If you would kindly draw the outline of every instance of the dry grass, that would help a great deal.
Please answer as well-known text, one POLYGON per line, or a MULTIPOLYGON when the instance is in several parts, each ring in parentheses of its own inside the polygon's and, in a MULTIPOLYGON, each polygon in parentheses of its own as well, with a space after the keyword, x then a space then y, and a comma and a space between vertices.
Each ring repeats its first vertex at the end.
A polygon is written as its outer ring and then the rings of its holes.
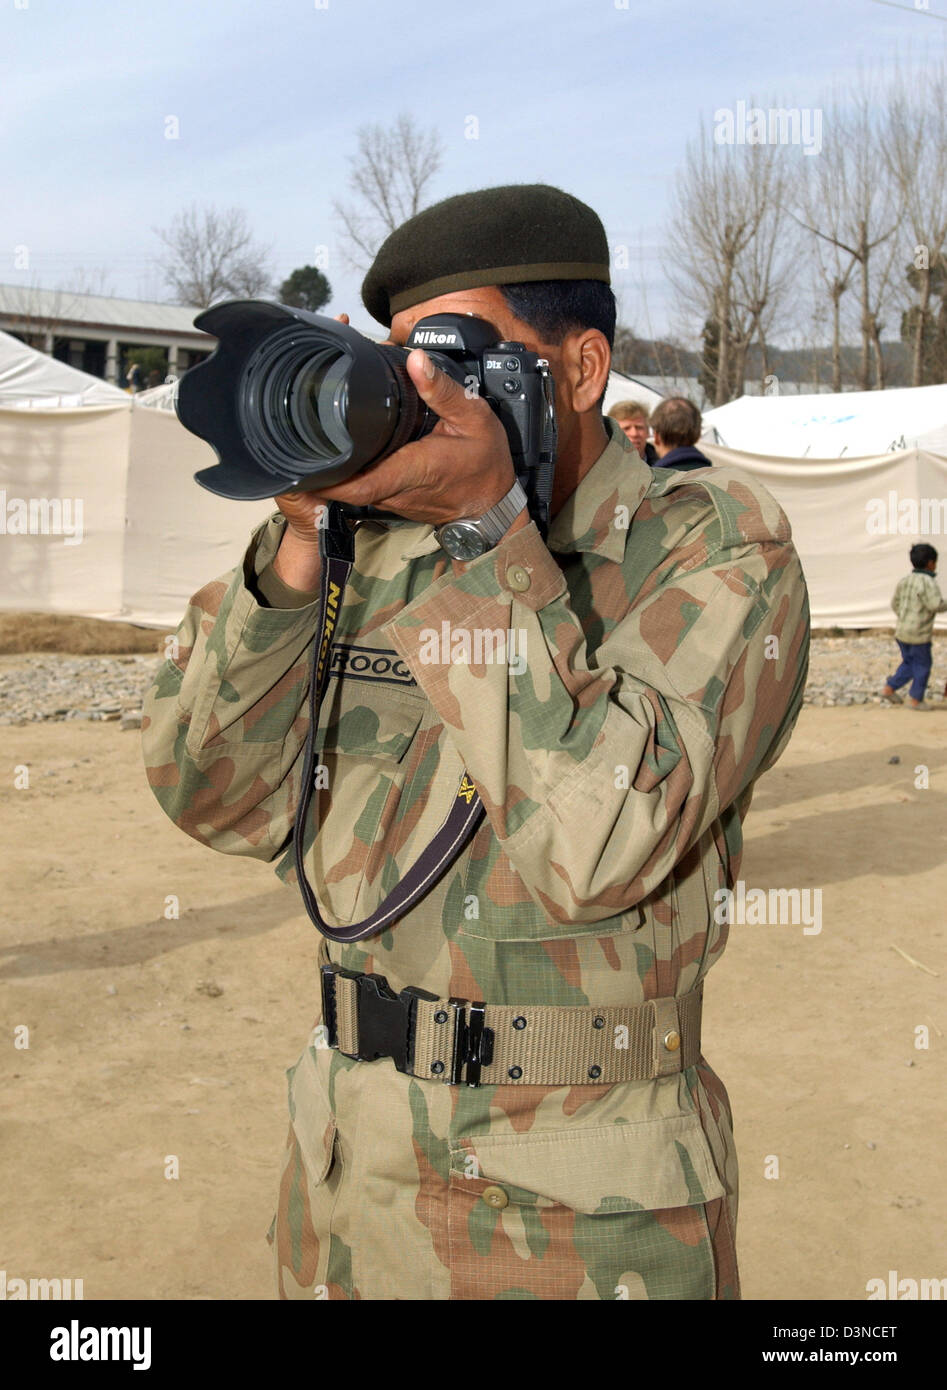
MULTIPOLYGON (((18 654, 30 652, 57 652, 77 655, 102 654, 162 653, 165 632, 158 629, 83 617, 22 612, 0 613, 0 654, 18 654)), ((892 629, 843 630, 831 628, 812 631, 813 638, 846 636, 850 637, 891 635, 892 629)))
POLYGON ((56 652, 76 655, 152 653, 163 651, 163 631, 124 623, 75 616, 12 612, 0 614, 0 654, 17 654, 31 652, 56 652))

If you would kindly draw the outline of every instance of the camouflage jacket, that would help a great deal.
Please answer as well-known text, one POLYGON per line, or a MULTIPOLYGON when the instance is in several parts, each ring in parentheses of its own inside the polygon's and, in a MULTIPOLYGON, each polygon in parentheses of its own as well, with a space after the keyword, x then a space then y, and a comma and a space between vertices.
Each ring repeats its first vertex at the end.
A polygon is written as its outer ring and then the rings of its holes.
POLYGON ((895 633, 896 639, 907 644, 924 644, 932 641, 934 621, 936 615, 947 610, 947 600, 943 599, 934 575, 921 570, 914 570, 899 581, 892 599, 892 607, 898 618, 895 633))
MULTIPOLYGON (((397 925, 356 945, 321 944, 322 957, 446 996, 517 1005, 626 1005, 691 991, 723 951, 727 929, 713 909, 715 892, 737 877, 752 782, 784 748, 801 704, 809 652, 807 590, 784 513, 761 485, 736 470, 651 471, 611 421, 609 444, 554 520, 546 544, 531 524, 456 574, 428 526, 362 525, 332 649, 332 673, 320 716, 321 762, 327 771, 318 836, 305 847, 307 872, 330 924, 359 921, 374 909, 434 834, 466 766, 487 811, 478 833, 435 888, 397 925), (494 662, 475 640, 481 632, 515 633, 513 661, 494 662)), ((281 1295, 340 1298, 707 1298, 740 1296, 733 1245, 738 1179, 726 1091, 705 1061, 672 1076, 617 1085, 456 1087, 403 1075, 389 1059, 359 1063, 326 1046, 318 1027, 289 1075, 291 1125, 272 1240, 281 1295)), ((195 594, 179 631, 179 645, 147 697, 142 735, 151 787, 173 823, 212 849, 273 861, 285 882, 296 880, 290 843, 308 718, 305 702, 315 607, 267 608, 258 587, 281 541, 283 520, 274 516, 256 531, 242 566, 195 594)))

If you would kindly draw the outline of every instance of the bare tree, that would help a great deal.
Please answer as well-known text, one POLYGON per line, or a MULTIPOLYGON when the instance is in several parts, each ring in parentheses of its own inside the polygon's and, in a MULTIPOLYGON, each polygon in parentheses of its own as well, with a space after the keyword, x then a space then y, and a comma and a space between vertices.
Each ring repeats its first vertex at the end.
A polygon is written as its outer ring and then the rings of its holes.
POLYGON ((443 147, 437 131, 418 128, 410 114, 402 112, 391 127, 374 124, 358 128, 358 152, 350 158, 349 185, 355 200, 334 203, 334 211, 341 224, 345 255, 354 269, 366 270, 384 239, 401 224, 422 209, 430 183, 442 165, 443 147))
POLYGON ((744 169, 749 202, 760 209, 757 230, 734 264, 733 315, 738 362, 737 381, 742 383, 745 377, 747 352, 755 338, 759 346, 761 390, 765 390, 769 373, 768 342, 775 331, 786 329, 793 304, 792 292, 797 274, 800 233, 788 216, 787 207, 793 196, 798 166, 783 147, 771 146, 754 150, 744 169))
POLYGON ((859 380, 859 389, 870 390, 871 364, 874 355, 876 384, 883 384, 884 372, 880 338, 880 314, 890 287, 890 262, 882 254, 882 271, 873 278, 873 253, 893 236, 900 218, 900 193, 877 152, 884 145, 886 116, 883 104, 879 104, 865 79, 844 108, 837 99, 830 104, 826 142, 821 153, 810 162, 801 200, 802 210, 798 221, 833 250, 823 274, 834 305, 833 388, 840 389, 839 303, 857 266, 862 347, 859 380))
POLYGON ((899 189, 904 208, 904 219, 914 244, 908 249, 897 240, 899 257, 911 265, 911 280, 918 294, 913 318, 912 385, 919 386, 923 381, 924 342, 931 319, 932 278, 944 260, 947 241, 947 66, 942 59, 936 67, 924 69, 923 78, 915 71, 899 69, 891 85, 888 103, 888 138, 883 149, 888 168, 899 189))
POLYGON ((195 202, 176 215, 167 229, 154 229, 167 251, 158 261, 166 282, 177 302, 205 308, 226 297, 254 297, 270 291, 273 277, 268 258, 269 248, 254 243, 245 212, 236 207, 219 211, 213 206, 200 207, 195 202))
POLYGON ((788 278, 778 248, 784 220, 782 208, 786 173, 780 162, 787 152, 776 146, 714 146, 702 124, 700 138, 688 146, 676 186, 671 220, 675 239, 669 277, 680 302, 699 312, 715 328, 714 405, 725 404, 735 389, 742 392, 742 375, 747 349, 755 334, 766 331, 765 315, 785 296, 788 278))

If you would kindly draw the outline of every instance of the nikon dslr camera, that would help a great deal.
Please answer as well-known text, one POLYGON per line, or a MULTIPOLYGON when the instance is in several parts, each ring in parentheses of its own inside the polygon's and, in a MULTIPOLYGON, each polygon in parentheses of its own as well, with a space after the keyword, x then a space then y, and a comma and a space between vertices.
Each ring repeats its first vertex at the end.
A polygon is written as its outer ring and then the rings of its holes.
MULTIPOLYGON (((186 372, 179 383, 176 411, 184 426, 213 446, 220 462, 195 474, 196 480, 210 491, 232 499, 261 499, 292 490, 312 491, 344 481, 363 468, 431 432, 439 418, 420 399, 405 369, 409 350, 424 347, 438 367, 469 391, 486 398, 506 430, 517 479, 525 489, 531 515, 545 532, 552 486, 556 432, 552 378, 547 363, 520 343, 500 342, 491 324, 472 315, 442 314, 419 320, 404 347, 376 343, 333 319, 275 303, 250 300, 225 302, 199 314, 194 326, 219 338, 211 357, 186 372)), ((382 516, 372 508, 344 507, 350 514, 382 516)))

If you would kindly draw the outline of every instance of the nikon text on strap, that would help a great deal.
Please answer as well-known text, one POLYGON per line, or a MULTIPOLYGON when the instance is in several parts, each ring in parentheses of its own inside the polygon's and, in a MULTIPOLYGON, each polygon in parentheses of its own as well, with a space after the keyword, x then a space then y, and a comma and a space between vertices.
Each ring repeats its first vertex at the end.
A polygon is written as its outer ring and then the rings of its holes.
MULTIPOLYGON (((354 561, 354 536, 338 503, 329 503, 327 525, 320 530, 321 577, 317 628, 313 644, 309 697, 309 721, 299 802, 294 823, 294 857, 300 891, 310 919, 326 937, 341 942, 354 942, 376 934, 400 919, 438 882, 468 842, 485 814, 477 790, 465 771, 446 818, 416 862, 377 909, 364 921, 337 928, 330 927, 321 915, 314 890, 307 877, 304 865, 304 843, 317 768, 316 733, 319 711, 328 678, 329 655, 345 589, 354 561)), ((313 811, 314 834, 318 835, 318 815, 313 811)))

